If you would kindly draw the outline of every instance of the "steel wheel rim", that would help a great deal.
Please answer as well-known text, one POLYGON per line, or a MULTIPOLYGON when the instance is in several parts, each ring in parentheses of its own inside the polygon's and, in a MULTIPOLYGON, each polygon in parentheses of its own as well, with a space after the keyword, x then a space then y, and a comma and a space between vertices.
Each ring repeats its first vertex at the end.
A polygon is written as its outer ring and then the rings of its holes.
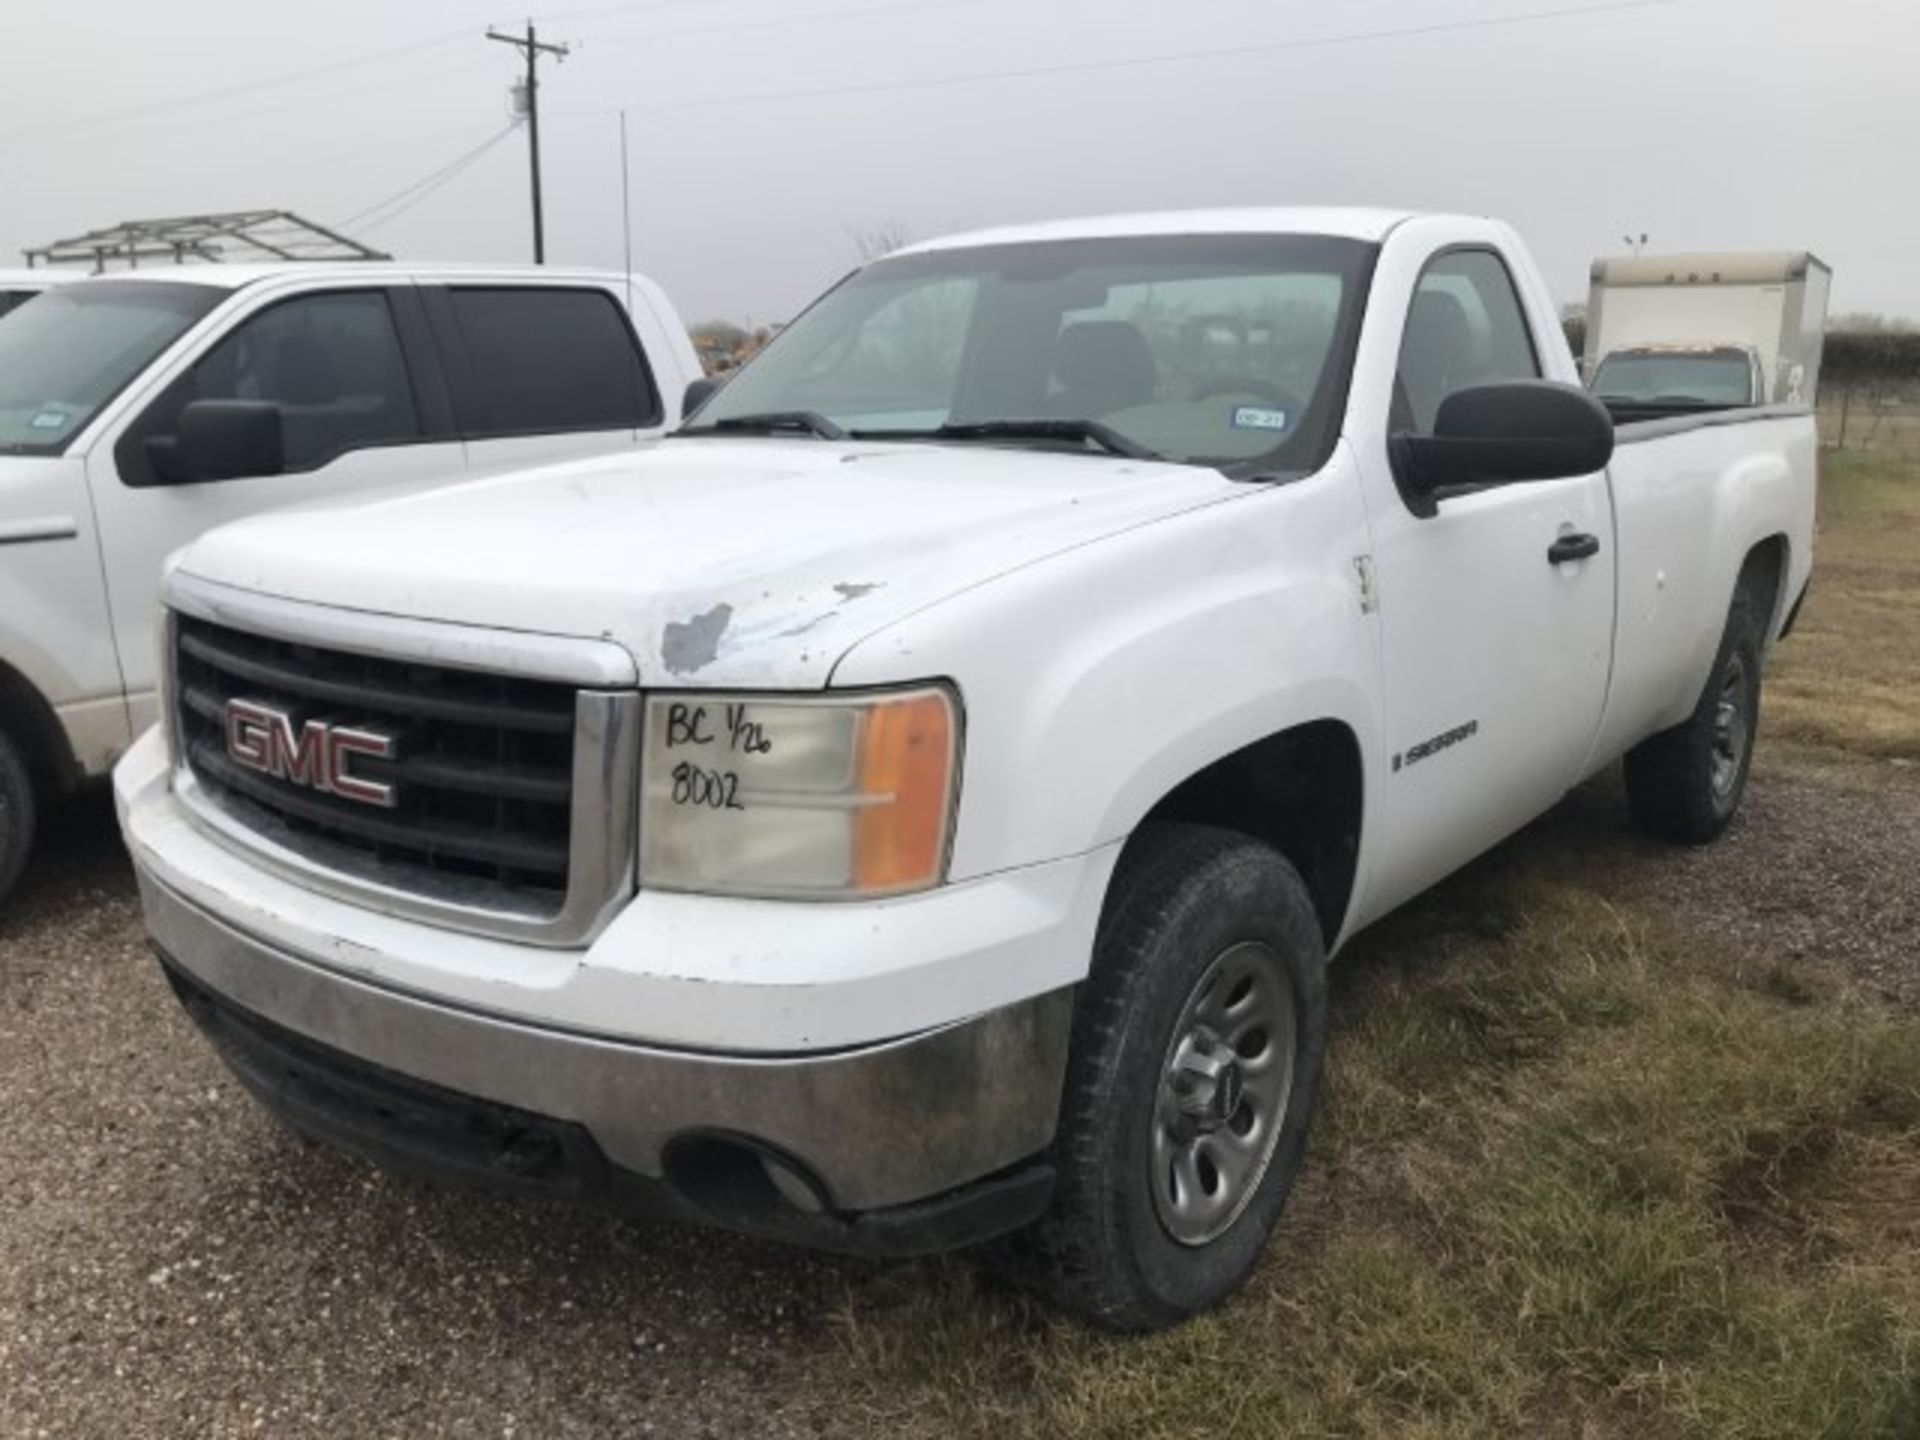
POLYGON ((1715 710, 1711 772, 1711 784, 1716 797, 1723 800, 1731 794, 1737 782, 1743 764, 1748 741, 1749 723, 1746 711, 1746 665, 1743 657, 1737 652, 1730 656, 1723 673, 1715 710))
POLYGON ((1287 971, 1276 951, 1260 942, 1241 942, 1218 955, 1190 991, 1166 1048, 1155 1094, 1149 1146, 1149 1180, 1157 1217, 1171 1239, 1185 1246, 1205 1245, 1229 1230, 1257 1194, 1277 1148, 1290 1100, 1297 1040, 1297 1016, 1287 971))

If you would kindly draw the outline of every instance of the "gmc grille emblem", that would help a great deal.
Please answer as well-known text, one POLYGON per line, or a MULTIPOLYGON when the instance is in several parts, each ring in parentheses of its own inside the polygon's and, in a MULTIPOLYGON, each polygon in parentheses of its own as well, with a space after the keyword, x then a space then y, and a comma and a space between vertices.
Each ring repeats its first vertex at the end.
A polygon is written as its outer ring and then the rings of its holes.
POLYGON ((394 737, 363 729, 333 725, 310 719, 296 727, 293 717, 281 709, 242 699, 230 699, 224 707, 225 748, 230 758, 241 766, 301 786, 362 804, 392 808, 397 804, 394 785, 353 774, 352 765, 356 755, 391 760, 396 748, 394 737))

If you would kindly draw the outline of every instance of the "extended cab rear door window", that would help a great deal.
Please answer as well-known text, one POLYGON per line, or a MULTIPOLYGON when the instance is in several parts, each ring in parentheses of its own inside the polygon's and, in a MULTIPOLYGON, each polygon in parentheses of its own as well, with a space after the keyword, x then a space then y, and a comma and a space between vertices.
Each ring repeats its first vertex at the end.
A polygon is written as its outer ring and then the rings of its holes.
POLYGON ((315 470, 351 451, 420 440, 424 430, 387 294, 372 290, 321 292, 290 299, 259 311, 218 342, 131 427, 116 453, 121 475, 131 485, 166 483, 155 467, 156 451, 161 464, 183 407, 196 400, 244 400, 273 402, 281 415, 286 474, 315 470))
POLYGON ((615 296, 599 288, 525 287, 450 287, 445 293, 455 335, 466 363, 449 366, 462 383, 456 386, 455 408, 460 430, 470 439, 614 429, 645 429, 661 423, 663 412, 657 388, 637 337, 615 296))

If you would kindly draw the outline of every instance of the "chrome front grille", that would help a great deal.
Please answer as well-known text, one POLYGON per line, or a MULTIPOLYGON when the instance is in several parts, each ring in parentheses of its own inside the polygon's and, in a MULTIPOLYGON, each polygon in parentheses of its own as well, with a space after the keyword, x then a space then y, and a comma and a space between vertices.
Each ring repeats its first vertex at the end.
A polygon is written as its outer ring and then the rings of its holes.
POLYGON ((260 808, 291 835, 310 834, 329 846, 357 849, 379 864, 492 883, 557 911, 567 888, 576 692, 568 687, 338 652, 237 632, 183 616, 176 627, 175 697, 182 754, 202 784, 217 788, 222 799, 260 808), (391 809, 339 797, 237 763, 227 751, 226 712, 229 701, 252 702, 305 721, 316 719, 393 737, 395 757, 358 759, 355 772, 391 788, 391 809))
POLYGON ((295 627, 255 630, 177 610, 170 618, 169 695, 178 776, 190 805, 225 839, 258 854, 305 884, 372 899, 381 908, 466 928, 553 944, 580 943, 591 934, 632 885, 632 796, 637 697, 544 678, 452 666, 334 645, 305 643, 295 627), (378 804, 338 793, 301 766, 261 767, 233 739, 234 713, 278 716, 290 737, 345 731, 378 738, 389 752, 353 755, 350 773, 380 796, 378 804))

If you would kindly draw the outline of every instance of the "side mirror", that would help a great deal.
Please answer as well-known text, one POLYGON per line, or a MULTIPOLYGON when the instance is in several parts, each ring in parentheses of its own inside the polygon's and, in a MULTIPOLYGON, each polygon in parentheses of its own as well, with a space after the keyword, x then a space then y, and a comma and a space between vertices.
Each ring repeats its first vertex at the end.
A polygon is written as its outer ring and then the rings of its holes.
POLYGON ((162 478, 176 484, 278 475, 285 469, 283 419, 280 406, 274 402, 249 400, 195 400, 181 409, 175 435, 149 438, 146 450, 155 470, 162 478))
POLYGON ((1543 380, 1494 383, 1457 391, 1441 402, 1432 435, 1396 434, 1390 443, 1395 472, 1414 512, 1428 518, 1448 493, 1487 486, 1576 477, 1604 470, 1613 452, 1615 437, 1612 416, 1598 400, 1580 387, 1543 380))
POLYGON ((726 376, 704 376, 691 382, 684 393, 682 423, 690 420, 701 406, 725 385, 726 376))

